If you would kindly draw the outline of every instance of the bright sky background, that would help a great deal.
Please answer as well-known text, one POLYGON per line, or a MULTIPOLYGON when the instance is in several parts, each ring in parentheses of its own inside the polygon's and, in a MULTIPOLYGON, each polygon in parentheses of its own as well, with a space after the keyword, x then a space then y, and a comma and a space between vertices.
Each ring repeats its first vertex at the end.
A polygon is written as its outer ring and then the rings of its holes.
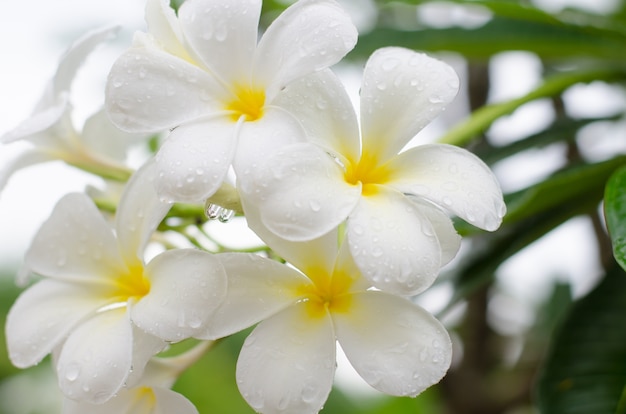
MULTIPOLYGON (((0 136, 28 116, 54 71, 59 58, 70 43, 88 30, 106 25, 117 24, 122 26, 118 40, 101 48, 89 59, 76 84, 74 97, 78 118, 84 119, 101 105, 104 80, 109 67, 117 55, 128 46, 133 32, 144 27, 143 16, 144 0, 22 0, 5 2, 0 19, 3 34, 0 38, 0 51, 3 57, 0 81, 0 136)), ((501 314, 504 323, 516 322, 522 326, 533 322, 528 313, 529 305, 536 304, 548 291, 548 287, 554 277, 572 281, 577 296, 591 288, 600 270, 593 247, 590 225, 583 219, 576 219, 507 262, 499 271, 498 276, 505 293, 510 296, 517 315, 501 314)), ((82 191, 86 182, 99 182, 62 165, 54 163, 22 170, 12 178, 0 197, 0 267, 17 267, 32 236, 60 197, 69 191, 82 191)), ((508 53, 495 58, 492 65, 494 86, 490 99, 494 101, 516 97, 539 85, 541 65, 537 59, 526 53, 508 53)), ((563 148, 557 145, 529 155, 518 157, 495 169, 507 191, 520 188, 548 173, 563 158, 563 148)), ((565 96, 570 114, 578 116, 611 114, 626 106, 625 94, 599 83, 575 88, 565 96)), ((551 120, 552 114, 548 103, 540 101, 526 106, 512 116, 498 122, 492 129, 492 135, 502 144, 545 126, 551 120)), ((626 152, 622 127, 621 131, 600 126, 589 129, 583 140, 588 143, 588 155, 599 159, 617 150, 626 152)), ((568 4, 581 4, 592 10, 601 11, 611 8, 617 0, 536 0, 550 10, 558 10, 568 4)), ((0 147, 0 166, 10 155, 9 147, 0 147)), ((359 84, 352 79, 348 86, 355 91, 359 84)), ((427 132, 438 133, 436 125, 427 132)))

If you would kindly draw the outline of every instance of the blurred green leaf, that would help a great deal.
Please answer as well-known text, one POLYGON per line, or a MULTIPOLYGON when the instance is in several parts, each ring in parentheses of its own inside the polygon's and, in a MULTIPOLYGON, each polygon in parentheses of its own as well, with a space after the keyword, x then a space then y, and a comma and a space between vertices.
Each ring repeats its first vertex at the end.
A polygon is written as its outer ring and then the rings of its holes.
MULTIPOLYGON (((422 28, 416 20, 414 30, 395 28, 392 21, 390 27, 380 27, 368 33, 362 34, 351 57, 364 58, 378 48, 392 45, 427 51, 451 51, 460 53, 469 58, 485 59, 499 52, 514 50, 527 50, 547 59, 581 57, 593 57, 614 60, 624 60, 623 52, 626 42, 623 30, 613 29, 621 26, 617 24, 613 25, 606 23, 600 26, 591 24, 599 17, 578 13, 574 23, 566 21, 539 9, 515 2, 473 0, 475 1, 456 1, 457 3, 483 7, 495 15, 482 26, 474 28, 451 27, 447 28, 422 28)), ((404 0, 404 4, 425 4, 430 2, 416 0, 410 1, 404 0)), ((382 3, 392 3, 390 0, 382 3)))
POLYGON ((607 274, 602 282, 587 296, 576 303, 555 336, 538 384, 538 402, 541 412, 547 414, 622 414, 626 412, 626 276, 616 265, 614 270, 607 274))
MULTIPOLYGON (((570 166, 536 184, 518 192, 506 195, 505 199, 509 210, 500 229, 492 234, 478 234, 484 239, 461 264, 454 278, 455 289, 453 297, 441 314, 444 314, 455 306, 458 302, 492 281, 496 270, 507 259, 575 216, 594 212, 602 199, 606 182, 613 172, 626 162, 626 155, 600 163, 570 166)), ((477 231, 471 226, 459 221, 454 225, 461 235, 470 235, 477 231)))
POLYGON ((483 146, 473 149, 474 154, 483 160, 486 164, 491 165, 506 158, 510 157, 528 150, 540 149, 557 142, 574 142, 580 129, 596 122, 611 121, 618 120, 621 115, 611 117, 580 119, 562 118, 558 118, 546 129, 537 133, 504 146, 499 147, 489 146, 483 146))
POLYGON ((607 184, 604 199, 604 211, 613 249, 613 255, 622 268, 626 269, 626 167, 621 167, 612 175, 607 184))
POLYGON ((453 128, 441 138, 439 142, 462 146, 478 136, 489 128, 491 124, 501 117, 511 113, 521 106, 534 100, 558 95, 571 86, 580 83, 588 83, 596 80, 611 81, 626 77, 626 71, 621 68, 607 69, 561 73, 546 79, 543 84, 536 89, 521 97, 503 102, 484 106, 477 110, 465 121, 453 128))
POLYGON ((606 161, 593 164, 582 164, 571 166, 554 174, 543 181, 526 189, 507 195, 505 199, 508 210, 503 223, 512 223, 537 214, 548 209, 559 205, 572 206, 582 198, 591 199, 601 201, 604 190, 605 184, 614 171, 626 163, 626 156, 620 156, 606 161))

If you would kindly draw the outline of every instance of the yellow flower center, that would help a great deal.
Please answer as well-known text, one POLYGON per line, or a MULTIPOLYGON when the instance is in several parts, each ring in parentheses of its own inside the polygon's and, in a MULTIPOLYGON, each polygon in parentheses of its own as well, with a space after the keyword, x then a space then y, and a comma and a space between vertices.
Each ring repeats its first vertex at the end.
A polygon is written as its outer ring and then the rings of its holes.
POLYGON ((231 117, 234 121, 238 121, 243 116, 246 121, 256 121, 262 117, 265 103, 265 90, 257 90, 247 87, 235 86, 235 99, 226 104, 226 110, 232 112, 231 117))
POLYGON ((362 185, 362 196, 373 195, 378 191, 378 185, 383 184, 389 180, 390 172, 385 166, 379 166, 375 155, 369 154, 364 152, 361 157, 358 163, 348 163, 345 174, 345 181, 350 184, 355 185, 360 182, 362 185))
POLYGON ((350 275, 342 271, 336 271, 333 275, 328 275, 323 272, 308 272, 307 274, 314 283, 314 286, 306 287, 307 307, 310 317, 315 318, 323 317, 328 312, 334 313, 349 312, 352 297, 349 293, 349 289, 354 280, 350 275))
POLYGON ((139 299, 147 295, 150 290, 150 282, 144 273, 144 269, 142 265, 135 265, 129 269, 128 273, 120 275, 115 282, 116 289, 115 296, 120 298, 120 302, 126 302, 132 298, 135 299, 139 299))
POLYGON ((144 386, 138 388, 134 390, 134 394, 130 409, 128 412, 137 413, 148 413, 153 411, 156 404, 156 397, 152 388, 144 386))

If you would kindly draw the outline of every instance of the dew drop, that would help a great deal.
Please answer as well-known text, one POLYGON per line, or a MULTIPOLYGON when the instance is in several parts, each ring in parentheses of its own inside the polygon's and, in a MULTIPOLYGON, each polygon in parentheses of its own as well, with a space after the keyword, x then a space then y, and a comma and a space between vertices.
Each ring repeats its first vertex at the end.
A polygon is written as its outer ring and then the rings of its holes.
POLYGON ((321 204, 316 200, 310 200, 309 203, 309 205, 312 211, 315 212, 319 212, 321 209, 321 204))
POLYGON ((76 381, 80 374, 80 367, 79 365, 74 363, 69 366, 68 367, 65 376, 66 379, 71 382, 76 381))
POLYGON ((382 69, 385 71, 391 71, 397 67, 400 63, 399 59, 393 58, 389 58, 382 63, 382 69))

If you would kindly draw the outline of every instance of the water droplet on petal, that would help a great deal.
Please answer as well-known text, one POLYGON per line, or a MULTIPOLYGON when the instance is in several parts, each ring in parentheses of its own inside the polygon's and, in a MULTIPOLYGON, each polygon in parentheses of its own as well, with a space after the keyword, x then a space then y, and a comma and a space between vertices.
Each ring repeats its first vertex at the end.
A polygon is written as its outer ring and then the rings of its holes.
POLYGON ((69 381, 72 382, 76 380, 79 377, 81 368, 79 364, 74 363, 69 366, 68 366, 65 374, 65 378, 69 381))

